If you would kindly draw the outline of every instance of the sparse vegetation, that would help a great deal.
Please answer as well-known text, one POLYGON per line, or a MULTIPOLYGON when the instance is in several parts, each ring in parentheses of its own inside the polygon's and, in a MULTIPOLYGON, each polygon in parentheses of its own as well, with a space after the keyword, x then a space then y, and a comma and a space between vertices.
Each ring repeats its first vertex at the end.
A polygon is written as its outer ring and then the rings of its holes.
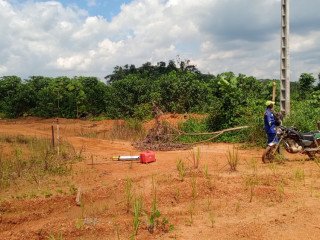
POLYGON ((0 148, 0 185, 2 188, 7 187, 18 181, 31 180, 38 184, 39 184, 40 179, 47 175, 64 175, 70 172, 72 163, 78 159, 71 150, 70 146, 64 142, 61 146, 61 155, 58 155, 56 151, 51 148, 51 144, 48 140, 31 137, 13 136, 2 136, 0 138, 0 142, 1 142, 7 145, 10 152, 5 154, 0 148))
POLYGON ((194 169, 198 169, 201 159, 201 154, 200 149, 198 146, 196 151, 197 152, 193 151, 193 167, 194 169))
POLYGON ((140 218, 142 213, 143 202, 142 197, 137 197, 139 198, 135 198, 133 204, 133 233, 131 237, 132 239, 136 239, 135 238, 138 232, 139 227, 141 222, 140 218))
POLYGON ((233 151, 229 150, 227 156, 229 167, 230 167, 230 171, 237 171, 237 167, 239 162, 239 156, 238 151, 234 146, 232 150, 233 151))
POLYGON ((151 233, 153 233, 154 229, 159 225, 159 219, 161 215, 160 211, 158 210, 157 203, 157 192, 156 185, 154 177, 152 177, 152 197, 153 195, 152 201, 151 210, 149 218, 148 217, 149 222, 148 227, 148 231, 151 233))
POLYGON ((184 178, 186 175, 187 168, 186 167, 184 161, 183 162, 180 158, 180 161, 179 159, 176 166, 178 171, 179 177, 181 181, 184 181, 184 178))
POLYGON ((133 198, 134 197, 133 192, 133 184, 131 179, 129 178, 127 178, 125 182, 125 199, 127 214, 130 211, 133 198))
POLYGON ((254 194, 254 190, 256 186, 257 186, 259 182, 258 178, 256 174, 251 174, 247 175, 245 179, 245 183, 246 187, 248 187, 250 191, 250 197, 249 202, 253 202, 252 201, 254 194))

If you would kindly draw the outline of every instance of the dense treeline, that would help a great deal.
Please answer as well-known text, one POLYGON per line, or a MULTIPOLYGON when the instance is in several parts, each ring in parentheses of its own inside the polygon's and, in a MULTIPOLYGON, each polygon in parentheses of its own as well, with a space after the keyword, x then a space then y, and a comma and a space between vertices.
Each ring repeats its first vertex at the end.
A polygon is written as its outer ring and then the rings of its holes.
MULTIPOLYGON (((168 63, 161 62, 156 65, 146 63, 137 68, 133 65, 126 65, 122 67, 115 67, 113 73, 106 77, 106 84, 94 77, 59 77, 53 78, 41 76, 33 76, 23 80, 16 76, 4 76, 0 78, 0 113, 2 117, 9 117, 13 118, 23 116, 56 117, 75 118, 101 116, 112 118, 125 118, 132 117, 141 119, 150 117, 152 112, 152 106, 156 105, 164 112, 187 113, 185 112, 209 113, 208 125, 210 129, 215 130, 250 122, 259 122, 262 116, 265 101, 272 98, 272 80, 258 80, 254 77, 241 74, 237 75, 231 72, 214 75, 201 73, 198 69, 187 61, 176 64, 173 60, 168 63)), ((292 116, 303 121, 302 116, 308 116, 311 125, 320 117, 320 84, 311 74, 303 73, 298 82, 291 84, 292 106, 292 116)), ((303 127, 307 129, 306 124, 302 123, 303 127)), ((279 81, 277 89, 279 93, 279 81)))

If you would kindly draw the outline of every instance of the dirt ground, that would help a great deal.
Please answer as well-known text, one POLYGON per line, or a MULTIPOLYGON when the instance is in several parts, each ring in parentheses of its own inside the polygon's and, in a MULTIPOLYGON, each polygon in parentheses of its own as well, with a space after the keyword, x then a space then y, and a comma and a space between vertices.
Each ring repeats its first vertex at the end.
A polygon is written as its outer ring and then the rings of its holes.
MULTIPOLYGON (((245 149, 241 146, 222 143, 203 144, 196 146, 191 150, 184 150, 165 152, 156 152, 156 162, 149 164, 141 164, 137 162, 121 162, 112 160, 112 156, 125 155, 139 155, 139 151, 133 148, 130 141, 120 141, 107 134, 121 121, 106 120, 97 122, 89 121, 60 119, 60 130, 61 138, 69 143, 86 158, 82 161, 74 164, 72 173, 67 176, 53 178, 48 181, 43 180, 37 184, 31 183, 16 184, 0 191, 0 239, 130 239, 133 232, 133 209, 126 206, 126 184, 131 178, 133 199, 138 198, 142 199, 143 211, 136 239, 276 239, 320 239, 320 168, 312 161, 307 161, 304 155, 284 155, 289 159, 282 164, 261 164, 262 149, 245 149), (152 233, 148 230, 152 202, 154 194, 156 187, 157 208, 161 215, 158 219, 159 223, 152 233), (228 156, 235 148, 238 153, 239 161, 236 172, 229 171, 228 156), (176 166, 180 160, 186 168, 186 175, 182 180, 176 166), (77 206, 75 200, 79 187, 82 193, 82 206, 77 206), (194 160, 199 160, 198 167, 194 160)), ((0 120, 0 135, 24 135, 50 138, 53 119, 32 119, 10 120, 0 120)), ((182 116, 167 116, 167 120, 176 123, 186 118, 182 116)), ((150 128, 152 122, 145 125, 150 128)))

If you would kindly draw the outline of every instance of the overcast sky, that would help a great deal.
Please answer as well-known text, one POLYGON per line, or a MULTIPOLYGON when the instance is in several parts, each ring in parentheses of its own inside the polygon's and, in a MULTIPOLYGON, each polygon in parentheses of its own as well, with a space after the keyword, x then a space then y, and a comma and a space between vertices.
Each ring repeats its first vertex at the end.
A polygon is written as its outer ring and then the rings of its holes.
MULTIPOLYGON (((176 60, 178 55, 182 60, 190 59, 202 72, 215 74, 227 71, 252 75, 258 78, 279 78, 280 40, 280 0, 125 0, 80 0, 42 1, 0 0, 0 75, 17 75, 24 78, 34 75, 53 76, 96 76, 102 79, 111 72, 116 65, 134 64, 138 66, 148 61, 154 64, 160 61, 176 60)), ((290 48, 291 52, 291 80, 296 81, 302 72, 311 72, 316 76, 320 71, 320 0, 290 0, 291 36, 290 48)))

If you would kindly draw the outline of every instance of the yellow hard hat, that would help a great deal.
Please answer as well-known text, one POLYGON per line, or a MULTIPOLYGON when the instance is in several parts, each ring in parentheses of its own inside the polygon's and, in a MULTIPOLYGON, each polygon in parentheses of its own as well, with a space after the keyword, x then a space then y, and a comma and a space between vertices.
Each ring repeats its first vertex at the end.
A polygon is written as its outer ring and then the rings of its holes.
POLYGON ((274 105, 276 103, 274 102, 269 100, 267 101, 266 102, 266 106, 274 105))

